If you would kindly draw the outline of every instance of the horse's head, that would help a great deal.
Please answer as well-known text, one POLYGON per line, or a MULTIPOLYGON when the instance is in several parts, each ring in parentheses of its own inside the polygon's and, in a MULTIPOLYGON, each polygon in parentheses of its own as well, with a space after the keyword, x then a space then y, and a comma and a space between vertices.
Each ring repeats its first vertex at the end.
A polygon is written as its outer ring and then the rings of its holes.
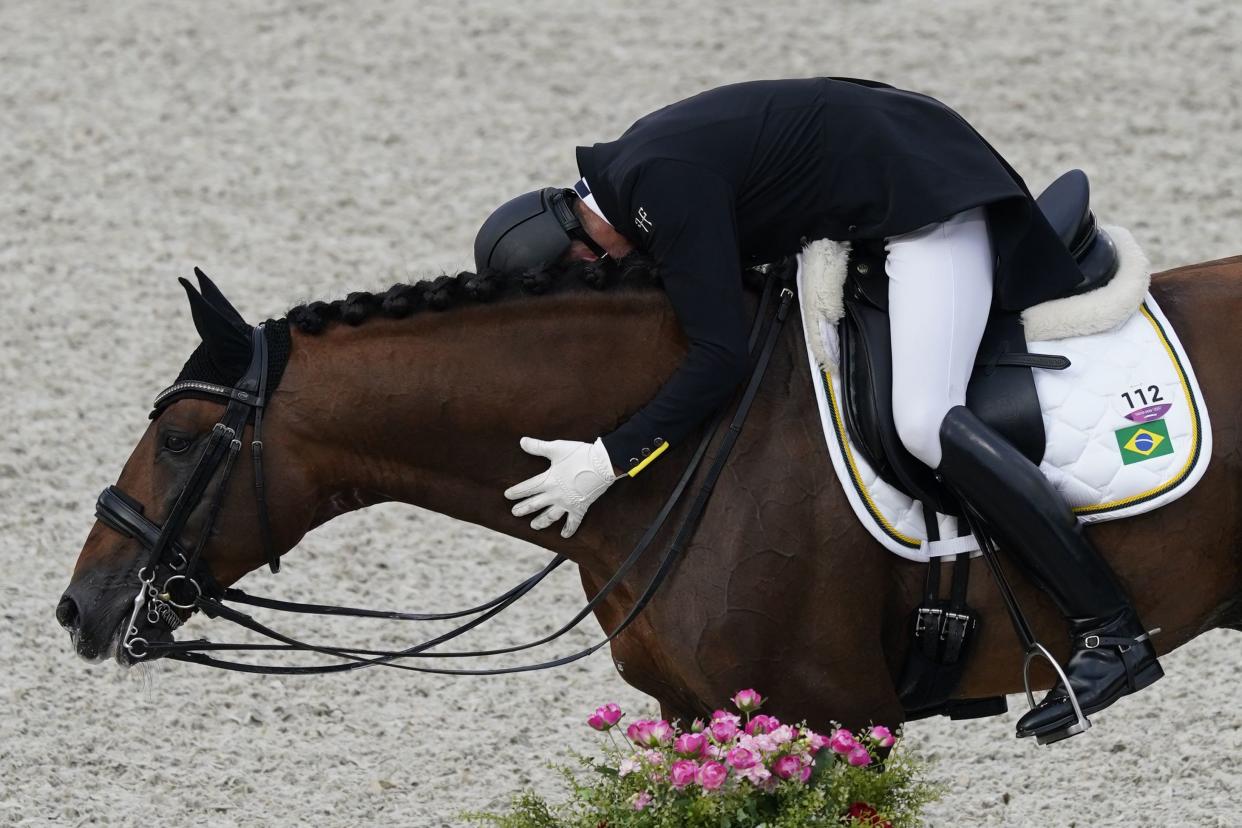
MULTIPOLYGON (((172 640, 172 630, 191 613, 198 590, 210 592, 232 583, 289 547, 265 543, 262 500, 256 496, 255 445, 256 403, 264 403, 279 380, 288 347, 270 349, 267 332, 258 335, 200 271, 198 290, 182 279, 202 341, 175 384, 157 398, 151 421, 126 463, 118 481, 101 495, 95 523, 86 539, 71 580, 55 611, 82 658, 95 661, 110 655, 126 665, 144 653, 125 649, 124 643, 131 624, 137 629, 130 637, 152 642, 172 640)), ((282 459, 279 466, 282 495, 297 477, 297 463, 282 459)), ((290 454, 269 443, 262 455, 288 458, 290 454)), ((271 462, 264 477, 273 478, 271 462)))

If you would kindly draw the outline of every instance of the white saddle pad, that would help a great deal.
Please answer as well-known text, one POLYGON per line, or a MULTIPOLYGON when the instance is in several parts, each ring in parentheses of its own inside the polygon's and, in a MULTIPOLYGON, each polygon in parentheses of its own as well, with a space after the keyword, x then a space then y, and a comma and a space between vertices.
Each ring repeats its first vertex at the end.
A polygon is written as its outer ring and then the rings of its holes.
MULTIPOLYGON (((1199 387, 1180 342, 1149 292, 1138 309, 1116 327, 1104 332, 1028 344, 1031 352, 1068 356, 1072 366, 1062 371, 1033 369, 1048 443, 1041 469, 1084 523, 1112 520, 1148 512, 1183 496, 1203 477, 1211 451, 1211 430, 1199 387)), ((941 540, 928 544, 921 504, 880 479, 853 445, 845 429, 841 400, 837 322, 804 309, 807 349, 827 445, 839 480, 859 519, 882 545, 900 556, 921 562, 937 556, 977 551, 977 545, 953 517, 938 515, 941 540)), ((805 255, 801 257, 798 277, 800 296, 808 297, 804 283, 805 255)), ((844 268, 845 255, 829 257, 844 268)), ((823 291, 822 283, 808 289, 823 291)))

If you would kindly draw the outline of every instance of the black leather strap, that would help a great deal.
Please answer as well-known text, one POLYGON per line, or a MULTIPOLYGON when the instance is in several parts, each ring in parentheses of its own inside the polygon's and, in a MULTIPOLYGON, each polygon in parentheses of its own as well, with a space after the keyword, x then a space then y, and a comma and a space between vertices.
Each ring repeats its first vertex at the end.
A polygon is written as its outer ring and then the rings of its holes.
POLYGON ((416 613, 288 601, 251 595, 237 588, 225 588, 220 595, 220 600, 231 603, 242 604, 291 613, 373 618, 392 620, 425 621, 451 620, 483 612, 519 593, 523 594, 536 585, 568 559, 558 554, 541 570, 499 596, 475 607, 450 612, 416 613))
POLYGON ((1060 355, 1021 353, 1002 353, 975 362, 976 366, 992 367, 1001 366, 1038 368, 1046 370, 1064 370, 1070 367, 1072 363, 1067 357, 1060 355))
MULTIPOLYGON (((289 638, 208 596, 199 601, 206 614, 224 618, 280 642, 266 645, 220 644, 204 641, 150 643, 148 652, 179 660, 242 672, 277 674, 305 674, 339 672, 380 665, 418 672, 458 675, 492 675, 531 671, 563 665, 584 658, 612 641, 637 617, 653 597, 692 538, 713 489, 725 465, 760 386, 795 295, 788 287, 781 287, 779 305, 767 329, 764 343, 734 417, 673 541, 648 584, 625 617, 602 641, 573 654, 529 665, 486 669, 456 669, 423 667, 393 662, 410 657, 438 658, 469 657, 516 652, 550 642, 585 618, 620 582, 658 535, 699 467, 726 414, 720 412, 706 432, 688 466, 659 513, 628 558, 580 612, 561 629, 532 643, 510 647, 463 652, 429 652, 435 647, 454 638, 494 616, 527 592, 521 586, 487 605, 483 614, 451 631, 399 652, 317 646, 289 638), (301 667, 251 664, 217 659, 203 653, 215 650, 274 650, 313 651, 342 659, 342 663, 301 667)), ((778 278, 788 280, 787 272, 769 278, 750 337, 752 350, 757 340, 778 278)), ((328 608, 311 604, 317 614, 361 614, 346 608, 328 608)), ((248 597, 248 603, 263 605, 271 600, 248 597)), ((270 602, 283 604, 279 609, 292 608, 292 602, 270 602)))

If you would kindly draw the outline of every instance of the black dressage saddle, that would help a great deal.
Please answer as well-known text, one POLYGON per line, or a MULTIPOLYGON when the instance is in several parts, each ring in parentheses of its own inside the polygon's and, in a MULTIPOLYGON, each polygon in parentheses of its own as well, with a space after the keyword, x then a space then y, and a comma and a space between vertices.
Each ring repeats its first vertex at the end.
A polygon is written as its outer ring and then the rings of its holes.
MULTIPOLYGON (((842 394, 845 424, 856 448, 883 480, 942 514, 957 515, 959 507, 934 477, 932 471, 906 451, 897 434, 893 414, 892 369, 885 255, 882 242, 852 245, 845 289, 845 315, 840 327, 842 394)), ((1019 313, 992 309, 967 391, 967 406, 982 420, 1004 436, 1037 466, 1044 455, 1046 440, 1032 369, 1059 370, 1070 366, 1064 356, 1029 354, 1019 313)), ((1074 169, 1057 178, 1037 199, 1038 205, 1078 263, 1084 278, 1068 295, 1087 292, 1109 283, 1120 264, 1114 243, 1097 225, 1089 204, 1089 184, 1085 172, 1074 169)))

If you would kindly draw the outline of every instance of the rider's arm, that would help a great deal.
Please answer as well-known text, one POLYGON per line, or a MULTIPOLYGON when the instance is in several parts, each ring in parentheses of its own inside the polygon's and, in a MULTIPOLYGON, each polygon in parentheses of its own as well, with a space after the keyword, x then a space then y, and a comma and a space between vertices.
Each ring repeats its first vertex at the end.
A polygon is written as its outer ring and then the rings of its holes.
POLYGON ((712 172, 683 162, 661 161, 649 166, 634 187, 627 221, 634 222, 648 252, 658 261, 664 286, 690 347, 683 363, 649 403, 615 431, 602 438, 614 466, 633 477, 671 444, 676 444, 728 398, 744 378, 748 367, 747 338, 733 192, 728 183, 712 172))

